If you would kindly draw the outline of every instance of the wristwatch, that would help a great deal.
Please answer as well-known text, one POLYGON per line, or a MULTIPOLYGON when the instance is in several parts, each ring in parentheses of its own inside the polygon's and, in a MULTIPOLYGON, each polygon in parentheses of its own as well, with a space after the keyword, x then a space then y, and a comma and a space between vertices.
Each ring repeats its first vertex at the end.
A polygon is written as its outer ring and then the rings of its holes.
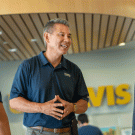
POLYGON ((74 103, 73 102, 74 108, 74 114, 76 112, 78 108, 76 104, 74 103))

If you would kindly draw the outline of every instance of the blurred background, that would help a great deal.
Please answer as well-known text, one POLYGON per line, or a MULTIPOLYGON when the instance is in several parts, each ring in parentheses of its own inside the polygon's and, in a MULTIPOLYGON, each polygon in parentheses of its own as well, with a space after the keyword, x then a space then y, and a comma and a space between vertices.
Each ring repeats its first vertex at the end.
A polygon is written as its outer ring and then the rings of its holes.
POLYGON ((47 1, 37 0, 33 1, 29 0, 22 1, 18 0, 1 0, 0 3, 1 6, 0 11, 0 89, 3 99, 3 104, 7 113, 9 120, 12 135, 25 135, 26 128, 23 125, 23 114, 10 109, 8 101, 9 101, 8 96, 10 92, 14 76, 19 65, 23 60, 29 58, 38 54, 45 49, 42 36, 43 31, 43 27, 50 19, 59 18, 67 19, 70 24, 70 28, 72 35, 72 44, 68 52, 65 57, 78 65, 81 69, 87 86, 90 91, 88 92, 94 91, 94 95, 90 98, 88 110, 86 112, 89 117, 89 124, 97 126, 107 135, 124 135, 130 133, 132 126, 132 119, 134 103, 135 64, 135 2, 130 0, 94 0, 96 1, 88 0, 64 0, 66 1, 59 0, 55 1, 51 0, 47 1), (128 88, 121 87, 122 93, 126 91, 129 97, 123 97, 121 92, 119 96, 116 91, 122 86, 126 85, 128 88), (100 90, 101 86, 104 90, 103 94, 101 94, 100 90), (122 102, 118 105, 118 98, 122 102), (111 90, 111 94, 107 93, 111 90), (101 100, 98 95, 101 95, 101 100), (108 89, 109 85, 111 88, 108 89))

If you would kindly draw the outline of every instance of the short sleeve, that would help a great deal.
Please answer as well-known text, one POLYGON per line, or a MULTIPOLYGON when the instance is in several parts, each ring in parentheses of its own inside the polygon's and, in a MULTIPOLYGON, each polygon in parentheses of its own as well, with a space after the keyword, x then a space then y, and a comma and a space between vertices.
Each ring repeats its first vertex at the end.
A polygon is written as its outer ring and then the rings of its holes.
POLYGON ((2 102, 2 96, 0 91, 0 102, 2 102))
POLYGON ((27 69, 29 69, 28 66, 29 68, 28 64, 27 64, 23 62, 23 63, 19 65, 21 66, 19 66, 14 78, 10 94, 10 99, 12 99, 18 97, 22 97, 26 99, 27 99, 26 95, 28 83, 29 70, 27 69))
POLYGON ((88 103, 89 99, 89 94, 85 83, 83 75, 80 69, 79 68, 77 75, 77 80, 78 80, 76 84, 75 91, 76 91, 74 97, 77 102, 80 98, 81 99, 86 100, 88 103))

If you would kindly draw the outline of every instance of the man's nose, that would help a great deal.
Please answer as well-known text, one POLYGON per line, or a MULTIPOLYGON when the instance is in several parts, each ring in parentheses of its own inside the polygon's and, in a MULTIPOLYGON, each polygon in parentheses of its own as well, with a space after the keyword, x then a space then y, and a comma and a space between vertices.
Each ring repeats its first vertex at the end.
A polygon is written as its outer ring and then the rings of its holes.
POLYGON ((67 36, 65 36, 64 39, 64 41, 69 42, 72 40, 67 36))

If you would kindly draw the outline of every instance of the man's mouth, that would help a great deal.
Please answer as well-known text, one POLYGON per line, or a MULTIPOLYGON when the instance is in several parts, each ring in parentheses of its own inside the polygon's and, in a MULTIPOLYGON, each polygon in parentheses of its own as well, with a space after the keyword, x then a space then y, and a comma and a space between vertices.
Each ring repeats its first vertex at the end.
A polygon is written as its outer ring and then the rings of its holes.
POLYGON ((65 45, 61 45, 62 47, 67 48, 67 46, 65 45))

